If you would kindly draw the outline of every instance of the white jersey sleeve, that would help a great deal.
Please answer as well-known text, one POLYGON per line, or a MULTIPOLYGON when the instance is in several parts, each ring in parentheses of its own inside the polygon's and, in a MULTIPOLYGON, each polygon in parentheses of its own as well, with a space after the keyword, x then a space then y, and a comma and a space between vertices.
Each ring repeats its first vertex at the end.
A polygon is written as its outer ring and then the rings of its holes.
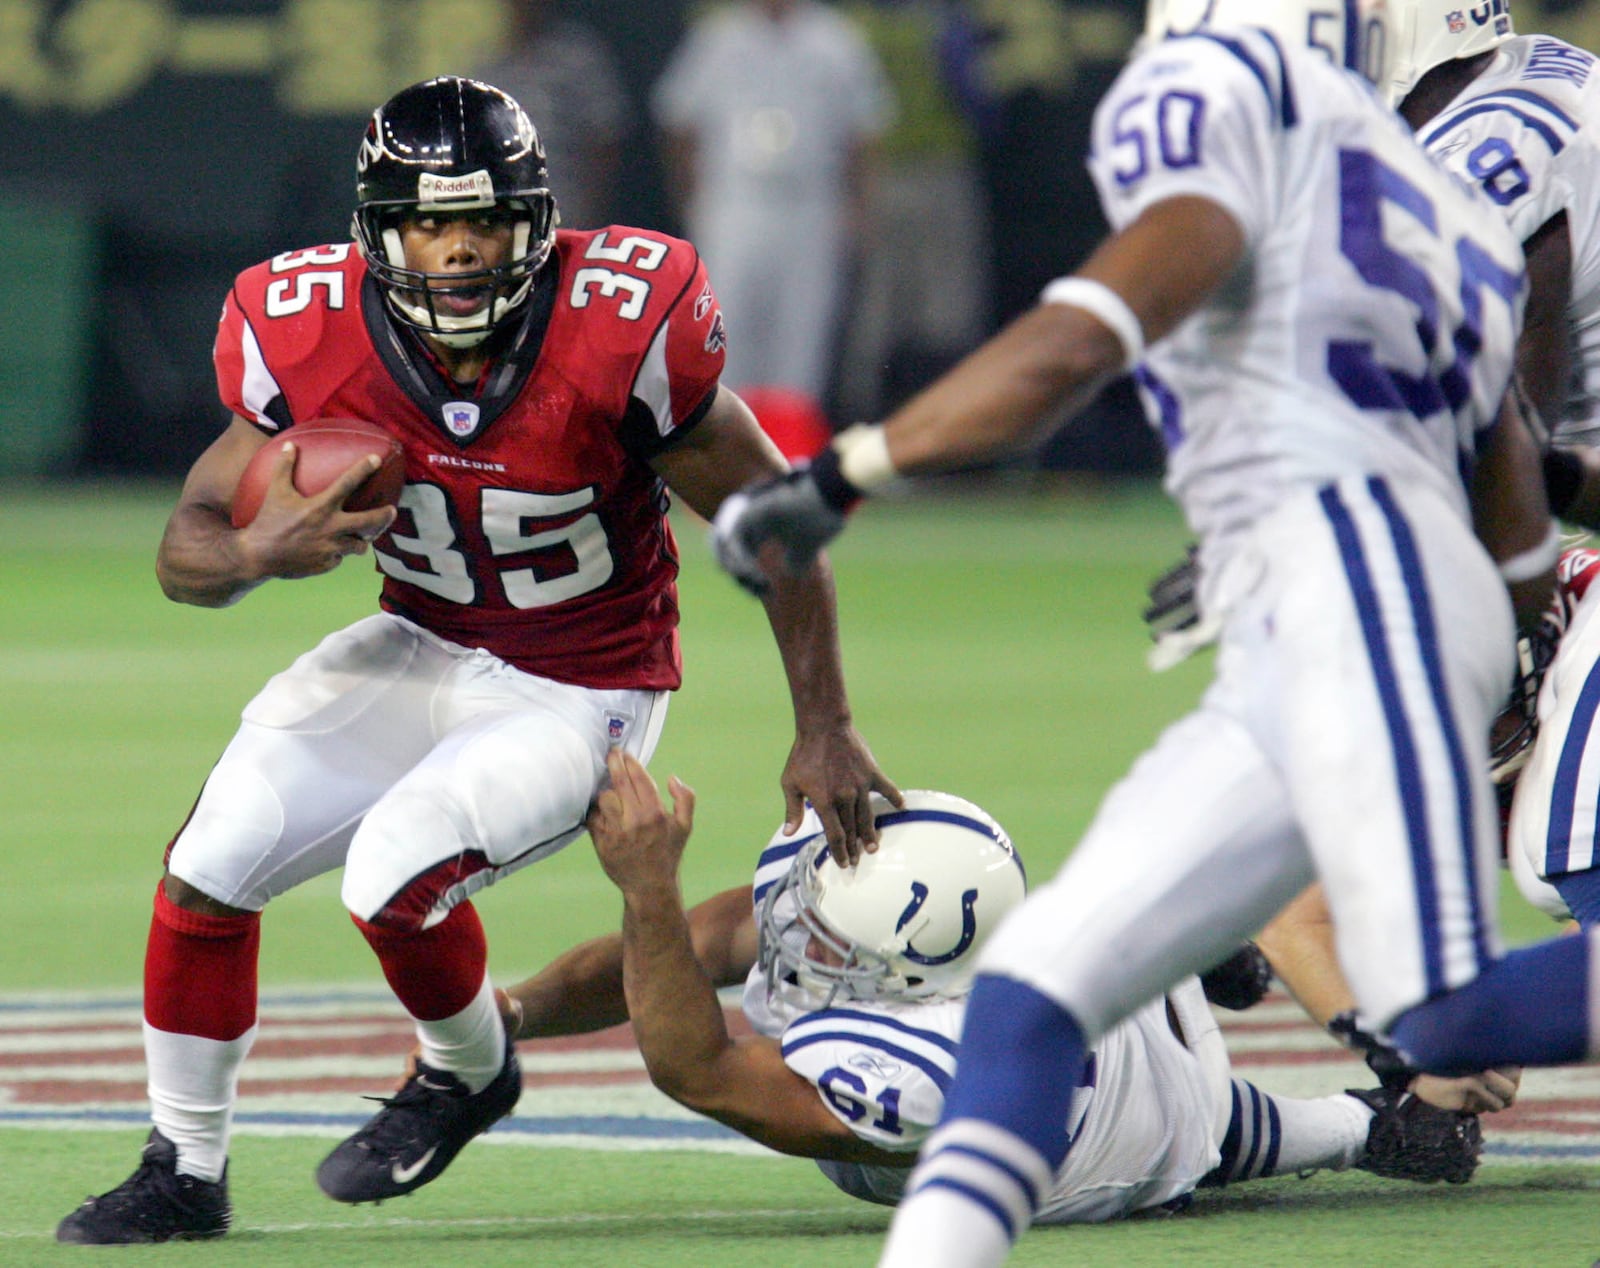
POLYGON ((859 1138, 888 1151, 914 1151, 938 1123, 955 1069, 955 1052, 964 1009, 959 1001, 890 1005, 851 1004, 819 1010, 801 1017, 787 1027, 780 1042, 787 1066, 815 1086, 824 1103, 859 1138))
POLYGON ((1279 214, 1270 193, 1280 185, 1273 175, 1279 159, 1271 138, 1294 113, 1293 89, 1275 42, 1259 32, 1189 38, 1157 45, 1130 64, 1096 110, 1089 164, 1111 227, 1123 229, 1151 205, 1176 196, 1199 196, 1222 206, 1239 223, 1248 242, 1255 243, 1279 214))

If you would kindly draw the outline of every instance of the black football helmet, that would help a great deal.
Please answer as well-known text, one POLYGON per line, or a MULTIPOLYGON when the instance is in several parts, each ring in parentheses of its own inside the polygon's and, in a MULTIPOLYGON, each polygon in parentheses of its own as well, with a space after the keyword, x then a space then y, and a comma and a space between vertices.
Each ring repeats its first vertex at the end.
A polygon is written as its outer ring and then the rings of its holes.
POLYGON ((516 313, 530 293, 533 279, 552 251, 558 218, 555 201, 548 188, 543 146, 527 114, 513 98, 491 85, 456 76, 443 76, 404 88, 372 114, 357 157, 357 205, 352 232, 374 278, 384 288, 395 319, 452 347, 473 347, 516 313), (452 214, 495 207, 509 209, 514 215, 513 249, 509 261, 499 267, 449 276, 408 269, 399 231, 402 216, 419 212, 452 214), (492 289, 493 300, 479 312, 462 317, 441 312, 434 300, 442 294, 480 293, 492 289))

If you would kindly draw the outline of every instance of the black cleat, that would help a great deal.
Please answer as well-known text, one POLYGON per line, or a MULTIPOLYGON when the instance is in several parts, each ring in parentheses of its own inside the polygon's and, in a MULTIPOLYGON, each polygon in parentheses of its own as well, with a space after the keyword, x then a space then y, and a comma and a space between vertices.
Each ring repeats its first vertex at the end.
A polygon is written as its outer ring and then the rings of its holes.
POLYGON ((1388 1088, 1347 1090, 1348 1094, 1375 1110, 1363 1157, 1353 1165, 1381 1177, 1427 1183, 1465 1184, 1476 1171, 1482 1147, 1482 1129, 1477 1114, 1440 1109, 1405 1091, 1388 1088))
POLYGON ((522 1092, 521 1070, 513 1047, 508 1039, 505 1065, 488 1086, 473 1095, 455 1075, 416 1062, 416 1072, 394 1097, 383 1100, 383 1108, 323 1160, 316 1173, 317 1183, 330 1198, 349 1203, 374 1202, 407 1194, 435 1179, 471 1139, 511 1113, 522 1092))
POLYGON ((154 1243, 217 1238, 228 1232, 232 1217, 225 1176, 216 1183, 176 1172, 177 1148, 158 1131, 152 1128, 144 1147, 141 1165, 122 1185, 102 1195, 89 1197, 58 1225, 56 1236, 60 1243, 91 1245, 154 1243))

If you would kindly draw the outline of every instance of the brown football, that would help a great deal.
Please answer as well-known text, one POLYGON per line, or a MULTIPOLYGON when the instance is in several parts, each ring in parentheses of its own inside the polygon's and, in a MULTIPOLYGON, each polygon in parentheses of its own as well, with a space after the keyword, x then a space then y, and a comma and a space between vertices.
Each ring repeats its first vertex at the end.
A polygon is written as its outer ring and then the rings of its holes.
POLYGON ((368 454, 379 456, 383 463, 346 499, 344 510, 358 511, 397 503, 405 482, 404 450, 393 435, 378 425, 363 420, 326 418, 299 423, 273 437, 254 455, 240 477, 230 508, 233 527, 242 528, 254 519, 262 503, 277 455, 285 443, 293 441, 297 450, 293 475, 294 487, 303 496, 311 496, 324 490, 354 463, 368 454))

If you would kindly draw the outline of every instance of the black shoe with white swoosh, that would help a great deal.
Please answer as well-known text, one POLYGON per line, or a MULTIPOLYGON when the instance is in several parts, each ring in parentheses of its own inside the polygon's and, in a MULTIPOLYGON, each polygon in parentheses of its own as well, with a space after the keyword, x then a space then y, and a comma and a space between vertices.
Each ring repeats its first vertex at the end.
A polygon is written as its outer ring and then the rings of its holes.
POLYGON ((383 1108, 325 1158, 316 1174, 317 1183, 330 1198, 349 1203, 374 1202, 407 1194, 435 1179, 471 1139, 511 1113, 522 1092, 521 1070, 512 1044, 508 1039, 505 1065, 490 1084, 475 1095, 453 1074, 416 1062, 416 1072, 393 1098, 383 1099, 383 1108))

